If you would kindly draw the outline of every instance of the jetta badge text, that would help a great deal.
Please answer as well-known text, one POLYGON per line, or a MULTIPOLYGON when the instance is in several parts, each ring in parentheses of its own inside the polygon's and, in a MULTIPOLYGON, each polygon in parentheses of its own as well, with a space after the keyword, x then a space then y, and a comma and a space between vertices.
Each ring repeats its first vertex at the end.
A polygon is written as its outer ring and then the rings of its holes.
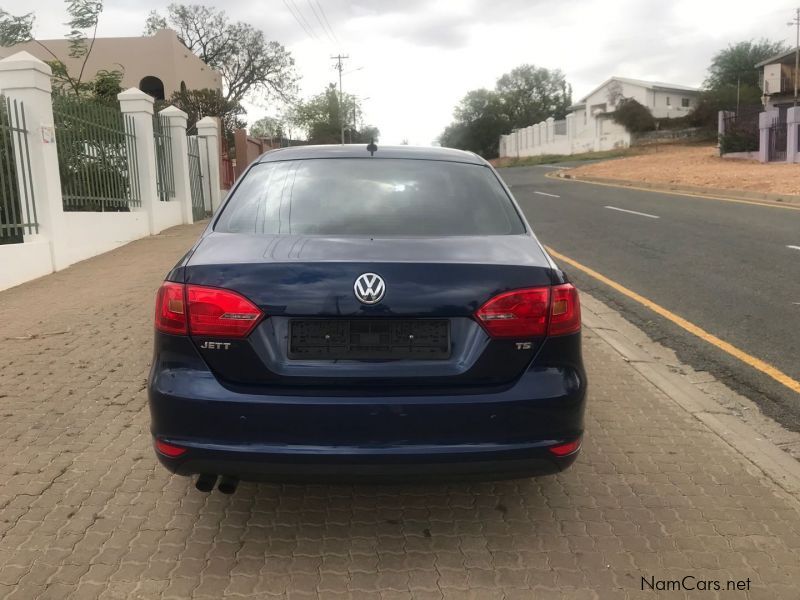
POLYGON ((228 342, 220 342, 204 341, 200 346, 201 349, 216 350, 228 350, 232 344, 228 342))
POLYGON ((354 285, 354 292, 357 299, 363 304, 372 305, 380 302, 384 295, 386 288, 384 280, 378 275, 374 273, 364 273, 357 278, 354 285))

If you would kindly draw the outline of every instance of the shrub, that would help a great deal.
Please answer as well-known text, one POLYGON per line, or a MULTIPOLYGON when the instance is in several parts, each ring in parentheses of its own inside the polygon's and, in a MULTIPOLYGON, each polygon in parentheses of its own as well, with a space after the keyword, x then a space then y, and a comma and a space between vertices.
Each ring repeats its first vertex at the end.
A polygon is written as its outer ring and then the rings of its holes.
POLYGON ((742 152, 757 151, 759 148, 759 141, 757 135, 744 131, 739 131, 735 130, 719 136, 721 154, 725 154, 735 152, 742 152))
POLYGON ((634 99, 630 98, 623 98, 620 102, 616 110, 613 114, 613 118, 615 122, 624 126, 629 132, 635 133, 655 130, 655 120, 649 109, 634 99))

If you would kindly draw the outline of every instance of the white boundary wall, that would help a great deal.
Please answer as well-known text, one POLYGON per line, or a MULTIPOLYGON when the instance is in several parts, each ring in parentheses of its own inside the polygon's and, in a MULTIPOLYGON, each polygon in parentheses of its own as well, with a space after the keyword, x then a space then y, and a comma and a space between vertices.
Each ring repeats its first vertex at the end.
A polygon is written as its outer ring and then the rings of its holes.
MULTIPOLYGON (((49 66, 24 51, 0 61, 0 94, 24 103, 33 187, 32 194, 37 213, 38 235, 25 235, 22 243, 0 245, 0 291, 67 267, 77 262, 108 251, 137 239, 157 234, 167 228, 193 222, 186 138, 186 113, 174 107, 167 107, 161 114, 168 117, 173 151, 173 170, 175 174, 175 198, 170 201, 159 201, 156 186, 155 147, 153 133, 153 99, 134 87, 119 94, 121 111, 132 116, 135 125, 141 207, 131 207, 129 212, 64 212, 58 162, 57 147, 52 135, 54 122, 51 99, 51 71, 49 66)), ((210 200, 214 208, 219 205, 219 160, 212 156, 204 164, 204 176, 216 184, 217 195, 210 200)), ((207 117, 198 123, 199 134, 210 147, 217 148, 217 131, 200 125, 208 122, 207 117)))
POLYGON ((584 127, 582 120, 579 125, 574 114, 570 112, 564 122, 556 123, 552 117, 541 122, 500 137, 499 150, 499 157, 523 157, 545 155, 567 155, 629 147, 631 143, 631 136, 624 127, 616 123, 610 118, 597 117, 590 122, 591 127, 584 127), (556 128, 566 133, 555 133, 556 128))

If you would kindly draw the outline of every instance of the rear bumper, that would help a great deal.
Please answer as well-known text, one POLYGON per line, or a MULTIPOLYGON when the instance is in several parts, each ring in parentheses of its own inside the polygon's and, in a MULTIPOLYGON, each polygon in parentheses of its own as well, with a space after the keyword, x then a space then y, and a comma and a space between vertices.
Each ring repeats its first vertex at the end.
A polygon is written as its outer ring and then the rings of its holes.
POLYGON ((368 452, 363 448, 310 450, 306 448, 231 448, 188 446, 185 457, 171 458, 156 452, 161 463, 169 470, 182 476, 202 473, 219 474, 250 481, 311 482, 337 483, 367 481, 376 482, 433 481, 471 479, 494 480, 554 474, 566 469, 576 460, 579 451, 560 457, 550 454, 543 442, 514 449, 491 447, 447 450, 440 447, 401 448, 396 451, 368 452))
POLYGON ((187 362, 183 351, 181 364, 165 353, 156 355, 148 387, 152 436, 186 451, 176 458, 156 452, 164 467, 180 475, 207 473, 235 477, 242 480, 300 481, 396 481, 453 478, 503 479, 557 473, 573 463, 578 453, 555 457, 548 448, 581 438, 587 382, 581 365, 532 366, 512 385, 496 391, 465 390, 457 394, 413 394, 396 389, 376 390, 358 395, 344 393, 319 395, 308 389, 268 394, 261 390, 223 386, 200 360, 187 362))

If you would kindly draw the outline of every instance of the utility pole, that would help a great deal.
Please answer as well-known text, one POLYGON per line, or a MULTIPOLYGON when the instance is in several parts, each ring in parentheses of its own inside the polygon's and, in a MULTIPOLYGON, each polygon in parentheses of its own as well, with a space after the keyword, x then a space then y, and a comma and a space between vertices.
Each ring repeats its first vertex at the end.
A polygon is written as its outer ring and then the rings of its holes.
POLYGON ((349 55, 340 55, 329 57, 338 62, 335 66, 339 73, 339 106, 341 133, 341 144, 345 145, 345 119, 346 119, 343 99, 342 82, 343 60, 348 59, 349 55))
POLYGON ((793 79, 794 87, 794 106, 798 107, 798 80, 800 73, 800 8, 797 8, 796 10, 794 19, 786 24, 789 26, 795 26, 796 30, 795 66, 793 79))

